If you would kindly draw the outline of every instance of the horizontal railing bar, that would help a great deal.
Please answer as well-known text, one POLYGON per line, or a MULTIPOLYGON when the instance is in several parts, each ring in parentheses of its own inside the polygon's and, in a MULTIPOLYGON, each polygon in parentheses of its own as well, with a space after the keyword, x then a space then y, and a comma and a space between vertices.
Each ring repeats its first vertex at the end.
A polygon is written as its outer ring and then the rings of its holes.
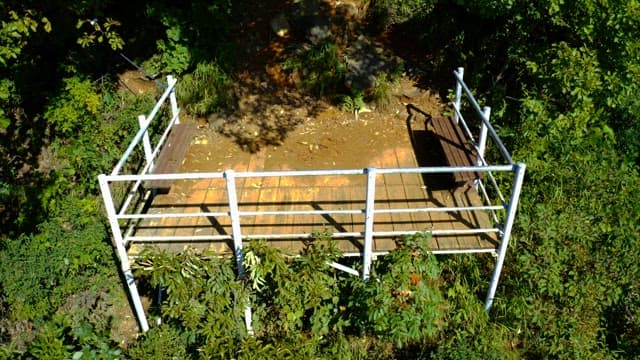
MULTIPOLYGON (((469 172, 486 172, 491 171, 502 172, 513 171, 514 165, 493 165, 491 166, 440 167, 398 168, 376 168, 377 174, 419 174, 442 173, 469 172)), ((345 170, 320 170, 280 171, 254 172, 242 172, 234 173, 235 178, 283 177, 306 176, 329 176, 352 175, 362 175, 366 174, 367 169, 349 169, 345 170)), ((194 180, 216 178, 224 178, 224 172, 204 172, 200 173, 186 173, 127 175, 111 175, 106 176, 107 180, 112 182, 121 181, 133 181, 140 180, 144 181, 159 180, 194 180)))
POLYGON ((425 231, 410 230, 406 231, 374 231, 373 234, 375 236, 380 236, 384 237, 400 235, 413 235, 419 233, 427 232, 435 236, 440 235, 468 235, 490 233, 496 233, 501 230, 497 228, 478 228, 476 229, 432 229, 425 231))
MULTIPOLYGON (((192 241, 194 242, 212 240, 228 240, 232 239, 232 235, 184 235, 182 236, 176 235, 170 236, 132 236, 127 240, 135 242, 179 242, 192 241)), ((290 239, 294 238, 305 239, 312 238, 317 235, 314 233, 294 233, 290 234, 247 234, 243 235, 243 240, 258 239, 262 239, 266 240, 273 239, 290 239)), ((333 234, 333 238, 356 237, 361 237, 363 236, 361 232, 344 232, 342 233, 333 234)))
MULTIPOLYGON (((127 241, 138 242, 178 242, 191 241, 196 242, 210 240, 227 240, 231 239, 231 235, 174 235, 170 236, 132 236, 127 238, 127 241)), ((317 233, 291 233, 289 234, 243 234, 243 240, 260 239, 268 240, 271 239, 306 239, 315 237, 317 233)), ((479 228, 477 229, 434 229, 427 231, 435 236, 442 235, 469 235, 478 234, 499 232, 499 228, 479 228)), ((385 237, 400 235, 411 235, 424 232, 426 231, 410 230, 412 231, 374 231, 372 236, 385 237)), ((341 232, 331 234, 331 238, 340 238, 361 237, 365 236, 363 232, 341 232)))
POLYGON ((180 242, 184 242, 188 241, 193 242, 201 242, 215 240, 228 240, 232 239, 232 235, 226 235, 188 235, 180 236, 176 235, 168 236, 132 236, 125 238, 126 242, 145 243, 159 243, 180 242))
MULTIPOLYGON (((468 249, 439 249, 428 251, 435 255, 447 255, 464 254, 487 253, 495 253, 496 250, 492 248, 472 248, 468 249)), ((357 252, 346 252, 341 254, 342 257, 361 257, 363 253, 357 252)), ((391 251, 372 251, 372 256, 381 256, 388 255, 391 251)), ((141 257, 138 255, 129 255, 129 258, 135 260, 141 257)), ((223 254, 216 257, 224 257, 225 255, 223 254)), ((226 255, 230 257, 230 254, 226 255)))
MULTIPOLYGON (((428 251, 431 253, 436 255, 459 254, 484 253, 495 253, 496 249, 492 248, 479 248, 475 249, 471 248, 472 249, 445 249, 439 250, 439 249, 428 251)), ((361 257, 363 253, 355 252, 342 253, 342 257, 361 257)), ((388 255, 391 251, 373 251, 372 254, 374 256, 381 256, 388 255)))
POLYGON ((201 212, 197 213, 178 213, 144 214, 127 214, 119 215, 115 218, 120 219, 147 219, 170 218, 182 218, 205 217, 220 217, 229 216, 229 212, 201 212))
MULTIPOLYGON (((374 214, 382 214, 432 212, 452 212, 473 211, 496 210, 503 210, 505 206, 497 205, 485 205, 481 206, 455 207, 438 207, 416 208, 375 209, 374 214)), ((363 214, 365 209, 353 209, 349 210, 285 210, 279 211, 275 210, 259 211, 239 211, 239 215, 242 216, 280 215, 284 216, 293 215, 336 215, 363 214)), ((183 213, 138 214, 129 214, 117 215, 116 218, 121 219, 144 219, 167 218, 182 218, 205 217, 226 217, 230 216, 228 211, 226 212, 205 212, 183 213)))
POLYGON ((491 205, 489 206, 480 206, 458 207, 439 207, 417 208, 408 208, 386 209, 375 209, 374 212, 375 214, 396 213, 403 213, 436 212, 454 212, 471 211, 494 210, 504 210, 506 207, 499 205, 491 205))

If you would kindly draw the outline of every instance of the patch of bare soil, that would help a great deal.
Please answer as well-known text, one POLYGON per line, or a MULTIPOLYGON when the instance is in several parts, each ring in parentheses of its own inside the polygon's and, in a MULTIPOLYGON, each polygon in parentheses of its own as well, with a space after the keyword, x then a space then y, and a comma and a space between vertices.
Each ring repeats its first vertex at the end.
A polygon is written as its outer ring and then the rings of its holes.
MULTIPOLYGON (((238 70, 234 77, 234 95, 238 105, 228 113, 209 115, 208 127, 198 124, 201 129, 195 144, 189 152, 181 171, 219 171, 232 167, 248 153, 256 153, 268 149, 265 169, 351 168, 369 166, 369 160, 394 144, 394 140, 407 136, 407 103, 411 104, 428 114, 441 112, 441 100, 428 91, 417 88, 408 75, 394 85, 390 104, 383 109, 371 107, 373 111, 360 113, 357 120, 355 114, 341 111, 335 106, 313 97, 303 95, 295 88, 300 79, 283 71, 282 64, 297 49, 313 40, 310 34, 315 26, 331 35, 343 52, 357 40, 364 38, 362 32, 368 1, 354 0, 343 1, 325 0, 284 1, 267 0, 242 9, 243 17, 235 37, 238 70)), ((367 38, 366 43, 377 43, 377 39, 367 38)), ((380 50, 381 45, 371 46, 371 50, 380 50)))
POLYGON ((201 129, 183 164, 181 171, 190 172, 223 171, 230 168, 243 168, 237 164, 249 159, 246 154, 266 150, 265 170, 295 169, 332 169, 363 168, 371 165, 370 161, 397 145, 398 139, 406 139, 408 131, 407 120, 409 115, 406 107, 409 103, 427 114, 438 114, 442 112, 442 103, 437 95, 414 87, 410 79, 402 79, 394 87, 391 104, 384 109, 374 109, 370 112, 360 113, 357 120, 354 113, 344 112, 329 104, 307 104, 294 93, 290 93, 293 100, 283 99, 280 103, 271 104, 258 94, 250 97, 257 105, 254 111, 244 111, 242 117, 226 120, 223 124, 201 129))

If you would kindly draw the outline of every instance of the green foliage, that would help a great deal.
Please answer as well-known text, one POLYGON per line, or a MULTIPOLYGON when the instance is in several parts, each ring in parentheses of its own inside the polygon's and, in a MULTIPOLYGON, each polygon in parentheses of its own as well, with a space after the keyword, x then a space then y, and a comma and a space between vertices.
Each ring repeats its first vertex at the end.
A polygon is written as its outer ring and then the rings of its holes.
POLYGON ((338 45, 333 40, 329 40, 302 48, 298 54, 287 59, 283 64, 284 71, 292 72, 296 71, 300 73, 301 80, 300 85, 304 90, 319 96, 339 94, 344 87, 344 78, 346 70, 346 64, 339 51, 338 45))
POLYGON ((1 21, 0 36, 0 43, 3 43, 0 47, 0 64, 6 66, 10 60, 16 59, 21 53, 27 41, 31 34, 37 31, 39 24, 42 24, 45 32, 51 32, 51 24, 46 16, 39 19, 35 18, 37 14, 32 10, 27 10, 20 14, 13 10, 8 11, 9 21, 1 21))
POLYGON ((332 40, 328 40, 321 43, 304 46, 295 54, 287 58, 283 64, 283 70, 290 73, 297 73, 301 79, 299 85, 302 90, 321 97, 326 96, 337 100, 339 106, 343 111, 352 112, 365 108, 367 102, 375 102, 378 107, 383 108, 389 104, 392 84, 398 79, 402 71, 402 66, 398 66, 390 71, 380 71, 375 74, 376 79, 372 89, 361 89, 356 86, 345 87, 347 65, 338 45, 332 40))
POLYGON ((402 72, 402 65, 401 65, 391 72, 380 72, 376 77, 373 88, 371 90, 369 96, 369 101, 374 101, 378 109, 386 109, 391 102, 392 85, 399 79, 402 72))
POLYGON ((167 29, 166 32, 167 37, 166 40, 161 39, 157 41, 157 47, 159 54, 148 63, 152 66, 151 70, 155 73, 182 75, 188 68, 192 58, 189 47, 184 42, 184 40, 181 35, 180 27, 174 26, 167 29))
POLYGON ((234 64, 232 46, 227 38, 227 34, 235 27, 235 18, 240 15, 233 12, 239 7, 227 0, 201 1, 191 1, 187 7, 169 2, 156 2, 145 7, 145 17, 159 20, 167 37, 156 40, 156 54, 144 62, 144 68, 150 70, 154 74, 171 74, 179 76, 189 71, 195 64, 215 62, 226 69, 231 68, 234 64))
POLYGON ((97 116, 101 102, 100 96, 90 81, 76 77, 64 79, 64 89, 59 96, 52 100, 45 113, 45 117, 47 121, 56 126, 56 130, 60 132, 67 138, 71 138, 71 135, 84 129, 93 127, 97 121, 97 116))
POLYGON ((116 347, 109 339, 108 332, 97 330, 90 322, 85 322, 75 325, 70 322, 68 317, 61 315, 56 315, 52 321, 46 323, 42 328, 21 358, 28 359, 36 358, 39 359, 76 359, 115 360, 121 358, 121 350, 116 347))
POLYGON ((46 318, 64 302, 67 296, 87 288, 100 277, 112 272, 112 265, 109 257, 104 256, 110 252, 104 227, 97 211, 98 205, 95 200, 84 200, 68 198, 67 202, 61 203, 58 215, 39 225, 37 233, 31 236, 24 235, 19 238, 6 241, 6 247, 0 254, 0 283, 13 320, 46 318))
POLYGON ((15 83, 8 79, 0 79, 0 131, 4 130, 11 124, 11 120, 8 113, 9 109, 13 108, 17 99, 11 94, 15 91, 15 83))
POLYGON ((366 283, 357 282, 353 283, 354 295, 349 304, 359 315, 358 326, 364 330, 390 341, 400 348, 413 342, 435 338, 442 328, 446 307, 440 290, 439 277, 440 270, 436 260, 426 245, 429 233, 404 238, 402 246, 374 263, 375 275, 366 283))
MULTIPOLYGON (((100 92, 88 82, 82 81, 50 106, 47 119, 55 123, 60 123, 64 134, 73 131, 74 137, 64 137, 53 142, 52 146, 55 156, 56 168, 49 176, 52 185, 43 190, 41 197, 44 207, 51 209, 56 208, 51 202, 63 197, 70 191, 80 196, 86 192, 95 194, 97 190, 96 176, 111 166, 121 154, 122 150, 138 130, 137 115, 145 111, 152 106, 153 100, 147 97, 135 97, 125 92, 115 92, 109 89, 101 89, 100 92), (82 94, 81 90, 87 88, 90 93, 82 94), (85 101, 85 107, 75 101, 85 101)), ((68 82, 75 85, 79 83, 72 79, 68 82)))
POLYGON ((202 259, 191 249, 177 255, 161 252, 152 251, 145 253, 139 263, 138 275, 148 276, 151 286, 161 286, 167 295, 161 307, 161 315, 167 322, 183 328, 188 337, 200 339, 196 345, 200 353, 206 357, 218 356, 227 357, 231 355, 231 350, 236 342, 245 336, 246 331, 242 319, 245 306, 248 302, 248 295, 243 282, 236 279, 231 259, 225 258, 202 259))
POLYGON ((204 258, 189 250, 179 254, 151 251, 143 255, 137 273, 150 281, 152 286, 161 286, 167 294, 161 306, 161 314, 166 324, 135 347, 135 354, 171 354, 172 348, 181 353, 185 348, 191 355, 194 348, 204 358, 237 356, 244 358, 361 358, 374 349, 380 352, 380 358, 391 356, 394 350, 435 339, 443 331, 446 306, 442 293, 437 262, 426 247, 426 234, 404 239, 404 246, 374 263, 376 276, 367 282, 341 272, 328 265, 342 257, 331 240, 320 238, 310 243, 302 256, 291 257, 279 252, 264 242, 253 242, 244 250, 245 279, 236 279, 231 259, 204 258), (251 303, 254 336, 246 337, 244 333, 244 308, 251 303))
POLYGON ((115 30, 115 28, 121 26, 120 22, 110 18, 106 18, 103 24, 99 23, 98 19, 92 19, 78 20, 76 27, 78 29, 82 28, 85 24, 92 28, 91 34, 85 31, 82 36, 77 39, 77 43, 84 48, 95 44, 96 43, 102 43, 106 40, 112 50, 122 50, 124 45, 124 41, 121 37, 115 30))
POLYGON ((340 110, 347 112, 354 112, 362 109, 366 106, 364 99, 365 96, 363 91, 359 89, 353 88, 352 87, 350 95, 345 95, 341 96, 340 105, 340 110))
MULTIPOLYGON (((462 256, 439 258, 402 252, 421 247, 407 242, 404 248, 374 263, 374 276, 367 284, 339 273, 325 265, 339 256, 319 242, 302 258, 288 258, 258 243, 247 252, 246 278, 238 280, 229 259, 204 259, 191 253, 154 255, 138 273, 154 284, 163 284, 167 297, 156 314, 166 321, 129 348, 128 357, 309 358, 378 358, 427 357, 439 359, 532 358, 631 358, 640 356, 639 206, 640 103, 638 99, 640 70, 640 7, 636 1, 541 1, 494 0, 445 2, 406 0, 372 2, 370 10, 388 31, 421 23, 406 40, 428 76, 419 77, 420 83, 437 84, 442 76, 451 87, 451 66, 465 66, 467 83, 493 108, 492 117, 516 159, 528 163, 526 186, 493 312, 488 317, 480 304, 494 258, 462 256), (245 303, 253 305, 256 337, 245 336, 242 318, 245 303)), ((78 48, 103 41, 120 50, 121 38, 151 42, 158 54, 147 63, 153 71, 186 74, 193 87, 178 90, 194 113, 203 114, 224 103, 232 54, 229 38, 239 17, 230 1, 194 1, 187 6, 158 2, 122 7, 115 3, 5 3, 0 32, 0 130, 3 134, 0 191, 2 215, 15 211, 2 222, 0 272, 3 341, 22 325, 36 334, 32 342, 21 347, 12 344, 0 351, 0 357, 109 358, 121 356, 107 336, 108 320, 86 319, 93 306, 69 308, 72 295, 107 287, 105 279, 117 282, 96 195, 95 175, 107 169, 137 128, 136 116, 150 107, 147 99, 135 99, 92 84, 87 69, 113 69, 115 64, 98 54, 98 46, 78 48), (136 24, 78 22, 88 30, 79 40, 75 22, 97 12, 136 20, 136 24), (43 146, 54 154, 48 170, 38 173, 38 153, 43 146), (6 225, 26 233, 7 235, 6 225), (24 227, 46 218, 36 230, 24 227), (47 35, 54 24, 55 36, 47 35)), ((284 63, 288 71, 299 73, 301 89, 318 95, 343 96, 350 110, 387 92, 388 78, 368 94, 344 88, 345 65, 339 47, 332 42, 306 47, 284 63)), ((130 42, 129 49, 145 60, 147 49, 130 42)))
POLYGON ((310 245, 304 255, 298 258, 288 259, 265 243, 252 243, 246 253, 246 263, 252 285, 256 292, 252 303, 256 304, 255 316, 257 320, 256 331, 261 336, 277 336, 283 338, 294 338, 303 332, 315 337, 320 337, 339 332, 347 322, 341 317, 338 278, 335 270, 327 265, 339 255, 332 242, 317 241, 310 245))
POLYGON ((386 28, 396 24, 400 24, 417 17, 420 18, 431 12, 438 0, 374 0, 369 9, 369 13, 374 16, 378 25, 382 28, 386 28))
POLYGON ((143 337, 127 350, 127 356, 131 359, 138 359, 142 360, 149 359, 171 359, 180 360, 192 358, 187 351, 189 342, 184 333, 181 334, 179 330, 166 324, 161 325, 150 329, 143 337))
POLYGON ((214 62, 199 63, 194 71, 185 75, 178 84, 177 91, 178 97, 186 110, 191 114, 198 116, 204 116, 217 111, 221 107, 229 104, 231 97, 229 96, 230 90, 230 80, 228 76, 218 64, 214 62))

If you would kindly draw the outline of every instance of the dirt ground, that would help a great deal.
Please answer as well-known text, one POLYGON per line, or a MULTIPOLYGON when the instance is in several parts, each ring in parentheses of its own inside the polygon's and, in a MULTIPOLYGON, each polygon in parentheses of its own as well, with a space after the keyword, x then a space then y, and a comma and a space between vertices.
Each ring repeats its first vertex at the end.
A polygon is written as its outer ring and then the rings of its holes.
POLYGON ((402 79, 394 88, 391 104, 384 109, 374 109, 370 112, 359 113, 357 120, 355 114, 342 111, 334 106, 324 104, 315 112, 310 112, 304 105, 283 107, 279 105, 275 115, 267 111, 246 115, 242 123, 232 124, 254 142, 243 142, 242 138, 224 133, 210 125, 200 129, 182 165, 181 172, 209 172, 222 171, 232 168, 242 168, 241 162, 248 157, 242 154, 268 150, 267 158, 265 162, 265 170, 341 169, 356 168, 363 168, 371 165, 370 161, 396 145, 395 139, 406 138, 408 112, 405 104, 410 103, 427 114, 437 114, 443 112, 443 105, 439 98, 428 91, 415 88, 410 80, 402 79), (268 122, 270 117, 291 117, 295 124, 279 135, 277 141, 272 141, 271 129, 260 128, 260 123, 268 122))

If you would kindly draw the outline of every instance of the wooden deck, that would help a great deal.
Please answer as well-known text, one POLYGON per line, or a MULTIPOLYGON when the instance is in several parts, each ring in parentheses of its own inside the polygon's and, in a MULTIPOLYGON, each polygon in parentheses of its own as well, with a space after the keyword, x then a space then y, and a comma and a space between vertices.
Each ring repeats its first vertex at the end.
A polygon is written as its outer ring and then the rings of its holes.
MULTIPOLYGON (((240 211, 344 210, 365 208, 366 175, 312 177, 314 176, 238 178, 236 184, 240 211)), ((419 174, 378 174, 376 180, 376 196, 375 209, 474 206, 483 205, 473 186, 462 192, 434 189, 426 186, 427 181, 419 174)), ((196 240, 192 238, 221 235, 231 236, 232 231, 229 216, 146 219, 139 222, 134 237, 165 236, 184 236, 189 240, 155 243, 163 248, 173 251, 179 251, 188 246, 223 254, 232 252, 232 240, 196 240)), ((292 233, 301 234, 351 232, 364 233, 364 211, 353 214, 297 215, 248 215, 241 218, 242 233, 245 240, 292 233)), ((147 212, 152 214, 170 213, 228 212, 225 179, 175 181, 170 192, 156 196, 147 212)), ((489 214, 484 211, 447 212, 430 212, 375 214, 374 232, 414 230, 418 231, 489 228, 493 227, 489 214)), ((496 233, 486 234, 435 236, 429 241, 433 251, 485 250, 496 248, 498 242, 496 233)), ((406 139, 398 139, 398 145, 388 149, 374 159, 364 159, 363 167, 390 168, 411 168, 419 166, 408 132, 406 139)), ((271 162, 277 156, 270 156, 268 148, 254 154, 242 153, 234 158, 237 162, 232 168, 236 171, 280 170, 279 164, 271 162)), ((351 236, 335 240, 340 250, 347 254, 360 254, 364 245, 362 236, 351 236)), ((308 239, 269 239, 272 246, 294 253, 300 253, 308 239)), ((397 245, 398 236, 374 237, 374 252, 378 253, 393 250, 397 245)), ((134 241, 129 253, 136 254, 143 244, 134 241)))

